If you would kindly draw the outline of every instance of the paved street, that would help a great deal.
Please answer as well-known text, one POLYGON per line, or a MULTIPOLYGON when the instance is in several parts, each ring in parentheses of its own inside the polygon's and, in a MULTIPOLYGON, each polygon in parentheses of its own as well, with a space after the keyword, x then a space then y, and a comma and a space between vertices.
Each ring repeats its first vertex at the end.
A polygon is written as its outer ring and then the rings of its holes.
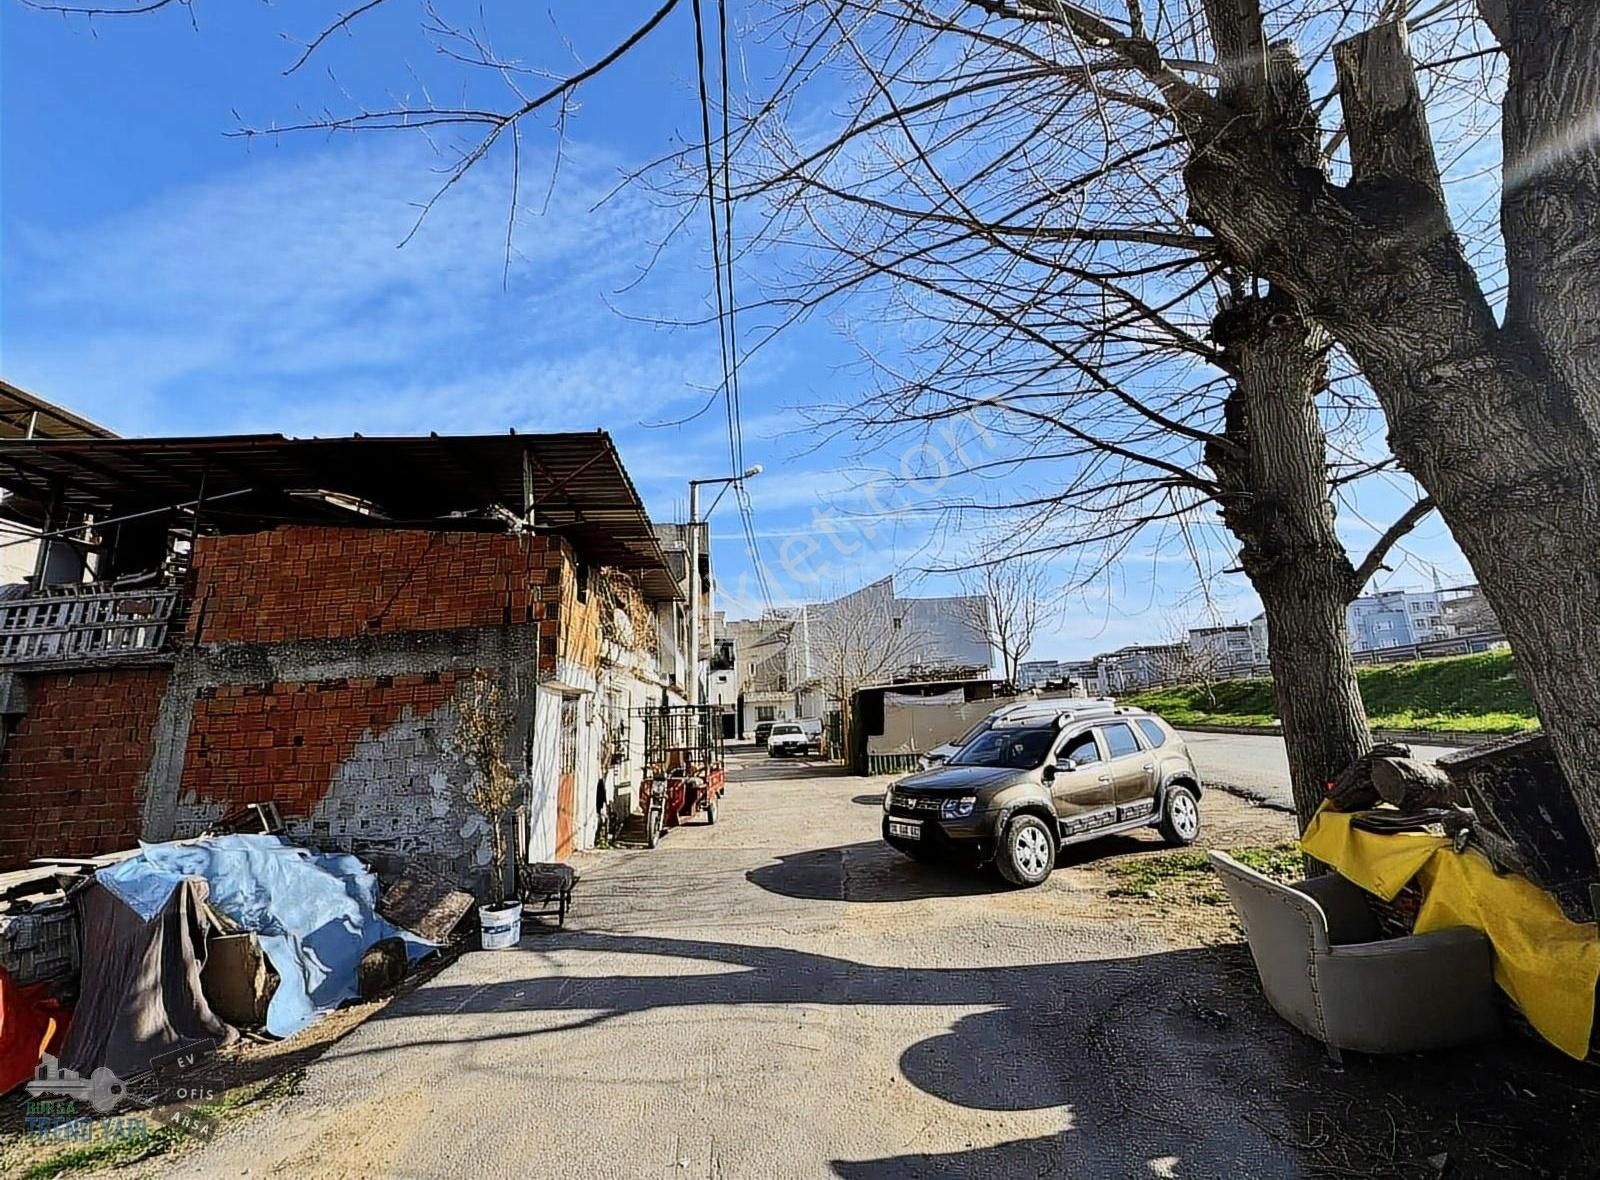
MULTIPOLYGON (((1166 855, 1152 833, 1073 850, 1045 887, 1010 892, 992 876, 915 865, 878 842, 882 783, 743 753, 717 824, 673 830, 659 849, 586 854, 574 917, 565 933, 527 933, 518 952, 470 954, 351 1034, 310 1067, 299 1095, 228 1126, 209 1148, 155 1167, 170 1175, 654 1177, 1275 1177, 1301 1174, 1288 1144, 1300 1142, 1302 1117, 1282 1107, 1322 1068, 1319 1051, 1266 1013, 1241 950, 1205 948, 1206 934, 1231 942, 1226 907, 1188 905, 1179 921, 1157 908, 1107 895, 1106 858, 1166 855)), ((1207 831, 1223 839, 1282 839, 1288 820, 1221 794, 1207 799, 1207 831)))
MULTIPOLYGON (((1287 756, 1282 738, 1272 736, 1206 733, 1184 731, 1182 735, 1189 744, 1195 761, 1204 781, 1211 784, 1226 785, 1250 797, 1292 810, 1293 804, 1289 788, 1287 756)), ((1452 751, 1455 747, 1413 745, 1414 756, 1430 761, 1452 751)))

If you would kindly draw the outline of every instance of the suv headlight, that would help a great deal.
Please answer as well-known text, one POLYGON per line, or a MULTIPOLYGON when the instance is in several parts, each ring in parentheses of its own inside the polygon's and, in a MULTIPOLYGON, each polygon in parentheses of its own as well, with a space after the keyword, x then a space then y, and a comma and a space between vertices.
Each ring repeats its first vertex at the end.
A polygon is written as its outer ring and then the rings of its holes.
POLYGON ((974 795, 965 797, 948 799, 941 804, 941 819, 958 819, 967 817, 971 815, 975 807, 976 799, 974 795))
POLYGON ((886 787, 883 798, 883 811, 887 813, 891 810, 893 795, 893 786, 886 787))

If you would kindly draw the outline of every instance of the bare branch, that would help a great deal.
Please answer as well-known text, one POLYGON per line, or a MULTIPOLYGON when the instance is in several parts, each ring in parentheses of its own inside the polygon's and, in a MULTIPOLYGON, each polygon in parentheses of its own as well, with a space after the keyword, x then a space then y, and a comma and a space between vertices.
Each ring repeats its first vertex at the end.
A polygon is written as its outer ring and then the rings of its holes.
POLYGON ((1436 507, 1430 498, 1424 497, 1409 508, 1382 534, 1364 560, 1356 568, 1352 579, 1351 596, 1357 596, 1378 570, 1383 567, 1383 563, 1391 549, 1417 526, 1436 507))

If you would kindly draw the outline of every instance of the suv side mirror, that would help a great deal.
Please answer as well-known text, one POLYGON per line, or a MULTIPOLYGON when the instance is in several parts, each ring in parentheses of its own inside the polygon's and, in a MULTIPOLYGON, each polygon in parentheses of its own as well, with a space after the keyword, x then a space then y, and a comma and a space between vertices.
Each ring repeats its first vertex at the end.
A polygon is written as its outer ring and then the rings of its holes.
POLYGON ((1074 771, 1078 769, 1078 763, 1073 759, 1069 757, 1062 760, 1059 764, 1059 768, 1068 772, 1074 771))

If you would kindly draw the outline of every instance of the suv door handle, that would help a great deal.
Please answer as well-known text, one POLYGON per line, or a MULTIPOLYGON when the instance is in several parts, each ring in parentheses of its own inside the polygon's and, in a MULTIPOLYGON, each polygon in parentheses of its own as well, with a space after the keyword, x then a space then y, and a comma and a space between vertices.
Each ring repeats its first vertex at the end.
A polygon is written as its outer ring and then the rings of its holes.
POLYGON ((1104 784, 1108 784, 1112 782, 1112 776, 1107 774, 1098 776, 1098 782, 1104 784))
POLYGON ((1147 772, 1151 771, 1155 768, 1152 763, 1147 763, 1142 766, 1143 770, 1147 772))

